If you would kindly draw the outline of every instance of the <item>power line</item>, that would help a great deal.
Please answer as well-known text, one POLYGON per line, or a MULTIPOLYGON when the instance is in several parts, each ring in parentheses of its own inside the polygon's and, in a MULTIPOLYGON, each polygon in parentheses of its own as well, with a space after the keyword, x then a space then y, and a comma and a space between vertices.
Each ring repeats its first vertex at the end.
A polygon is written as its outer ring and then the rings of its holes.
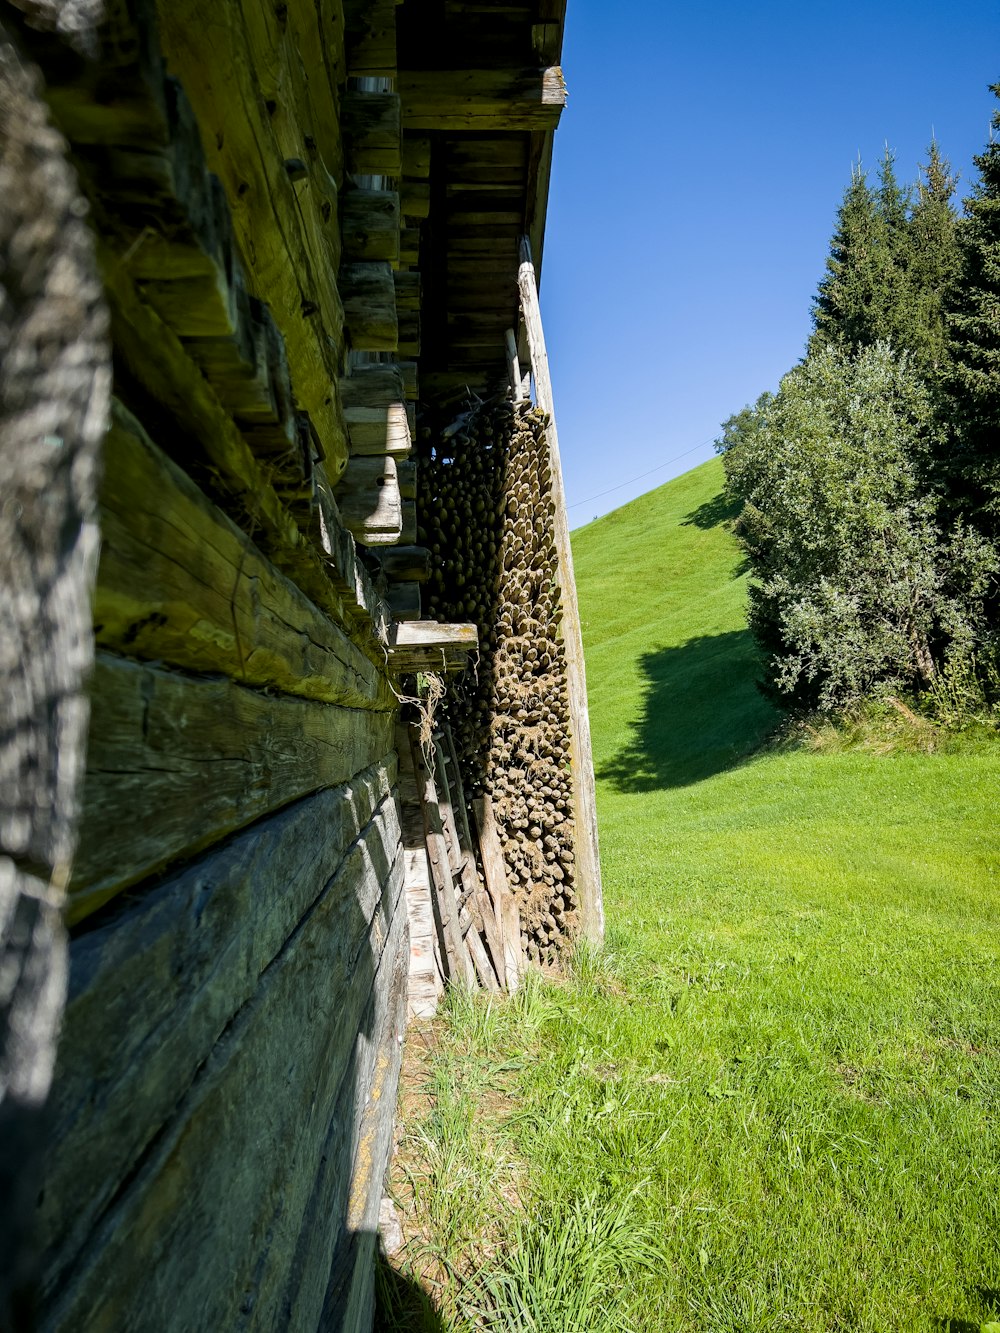
POLYGON ((628 486, 665 468, 714 442, 710 439, 700 443, 677 455, 652 469, 596 495, 569 505, 567 509, 579 507, 604 497, 628 486))

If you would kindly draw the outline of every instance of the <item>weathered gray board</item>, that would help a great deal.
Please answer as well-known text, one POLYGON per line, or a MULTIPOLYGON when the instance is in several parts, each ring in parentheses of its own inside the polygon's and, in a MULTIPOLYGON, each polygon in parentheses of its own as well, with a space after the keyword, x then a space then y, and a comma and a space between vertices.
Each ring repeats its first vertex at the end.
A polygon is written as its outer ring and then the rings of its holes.
POLYGON ((344 784, 316 793, 244 830, 74 942, 70 1001, 52 1108, 52 1145, 38 1224, 46 1248, 44 1330, 212 1330, 362 1328, 333 1312, 370 1311, 370 1248, 391 1132, 405 1004, 407 946, 394 754, 344 784))

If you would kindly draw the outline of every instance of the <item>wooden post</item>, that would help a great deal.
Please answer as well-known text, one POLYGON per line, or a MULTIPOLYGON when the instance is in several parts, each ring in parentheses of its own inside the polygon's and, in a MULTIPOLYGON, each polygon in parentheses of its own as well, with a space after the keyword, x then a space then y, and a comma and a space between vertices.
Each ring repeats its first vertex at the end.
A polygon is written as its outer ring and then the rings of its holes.
POLYGON ((520 939, 521 931, 518 907, 508 884, 505 866, 489 797, 474 799, 473 805, 479 836, 480 853, 488 891, 492 899, 500 926, 500 945, 503 955, 504 980, 508 993, 517 991, 523 966, 520 939))
POLYGON ((582 639, 550 377, 534 269, 528 237, 522 237, 518 281, 535 382, 537 404, 550 418, 547 430, 554 515, 554 533, 563 610, 562 630, 567 663, 567 681, 570 705, 576 866, 583 932, 588 939, 600 943, 604 936, 604 920, 597 826, 596 799, 582 639))
POLYGON ((515 335, 513 329, 507 329, 505 335, 510 383, 515 403, 522 401, 524 395, 515 335))

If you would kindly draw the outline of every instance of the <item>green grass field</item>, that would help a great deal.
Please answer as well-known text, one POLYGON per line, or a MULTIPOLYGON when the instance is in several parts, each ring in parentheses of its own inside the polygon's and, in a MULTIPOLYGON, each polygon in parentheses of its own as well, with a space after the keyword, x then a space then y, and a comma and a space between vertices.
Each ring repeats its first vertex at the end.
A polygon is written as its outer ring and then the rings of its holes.
POLYGON ((440 1314, 410 1327, 568 1333, 618 1329, 748 1333, 765 1330, 979 1330, 1000 1320, 1000 746, 955 742, 932 753, 765 745, 778 719, 754 688, 754 649, 743 620, 745 589, 721 491, 721 466, 713 461, 576 533, 574 547, 588 668, 608 933, 603 955, 582 954, 568 984, 535 984, 506 1006, 455 997, 429 1071, 432 1108, 405 1127, 403 1200, 421 1227, 405 1261, 434 1285, 440 1314))

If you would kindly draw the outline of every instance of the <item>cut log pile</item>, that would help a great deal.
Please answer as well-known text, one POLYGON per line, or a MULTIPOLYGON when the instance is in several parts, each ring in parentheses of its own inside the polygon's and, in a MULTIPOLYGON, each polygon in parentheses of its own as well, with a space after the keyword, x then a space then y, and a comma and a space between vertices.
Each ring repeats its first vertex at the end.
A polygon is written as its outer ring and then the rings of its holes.
POLYGON ((453 734, 465 791, 491 805, 504 866, 519 911, 522 949, 532 963, 555 964, 580 929, 575 869, 570 723, 565 654, 560 632, 561 594, 558 582, 547 416, 529 403, 513 404, 506 397, 474 407, 445 429, 421 464, 421 542, 432 550, 435 566, 429 585, 429 613, 436 618, 471 620, 479 629, 480 661, 449 680, 442 709, 453 734))

